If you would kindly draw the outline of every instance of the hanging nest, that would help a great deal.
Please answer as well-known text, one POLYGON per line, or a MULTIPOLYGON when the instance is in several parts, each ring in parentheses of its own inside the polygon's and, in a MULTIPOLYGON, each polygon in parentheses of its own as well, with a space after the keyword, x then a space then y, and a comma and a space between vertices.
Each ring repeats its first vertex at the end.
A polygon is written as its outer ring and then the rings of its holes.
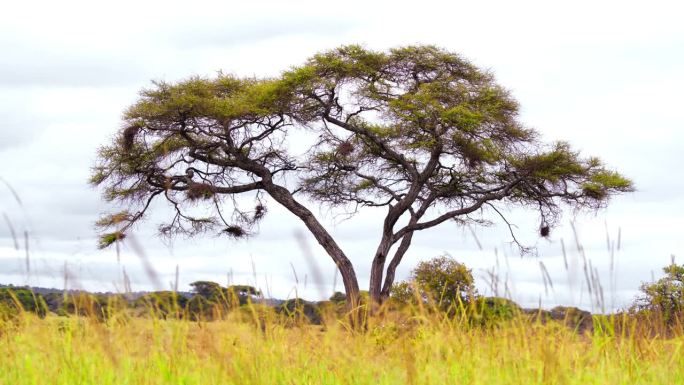
POLYGON ((253 221, 257 221, 263 218, 267 211, 266 207, 262 204, 260 203, 255 206, 253 217, 253 221))
POLYGON ((353 152, 354 148, 354 147, 350 142, 346 141, 344 142, 343 142, 338 146, 336 150, 337 154, 338 154, 344 157, 349 155, 353 152))
POLYGON ((135 143, 135 138, 142 127, 136 123, 126 127, 123 131, 122 137, 123 143, 123 147, 126 151, 130 151, 135 143))
POLYGON ((542 225, 540 228, 540 236, 547 238, 550 234, 550 227, 547 225, 542 225))
POLYGON ((231 237, 236 238, 241 238, 246 237, 247 233, 242 227, 235 225, 231 225, 227 227, 222 231, 231 237))
POLYGON ((189 200, 194 201, 201 199, 209 199, 213 197, 215 193, 213 186, 205 184, 199 183, 192 183, 188 188, 186 195, 189 200))

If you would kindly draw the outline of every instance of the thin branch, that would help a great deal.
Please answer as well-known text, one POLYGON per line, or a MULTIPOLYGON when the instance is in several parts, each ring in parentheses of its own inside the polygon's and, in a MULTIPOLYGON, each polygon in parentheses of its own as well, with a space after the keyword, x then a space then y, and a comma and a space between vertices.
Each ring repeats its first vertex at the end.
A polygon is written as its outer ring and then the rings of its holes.
POLYGON ((508 228, 513 241, 523 253, 529 252, 529 247, 526 247, 521 244, 516 237, 512 227, 514 226, 514 225, 510 223, 507 219, 494 205, 489 202, 485 203, 494 210, 501 218, 506 224, 508 228))

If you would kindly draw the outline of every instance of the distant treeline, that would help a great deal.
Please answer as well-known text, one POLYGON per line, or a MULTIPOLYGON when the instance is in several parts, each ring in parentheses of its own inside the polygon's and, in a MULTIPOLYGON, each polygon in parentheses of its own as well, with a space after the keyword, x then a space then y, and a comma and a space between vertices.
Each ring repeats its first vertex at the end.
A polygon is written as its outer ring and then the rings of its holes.
MULTIPOLYGON (((8 318, 23 312, 31 312, 43 318, 50 313, 60 316, 89 316, 104 320, 120 317, 123 313, 128 317, 184 318, 192 320, 213 320, 221 318, 233 310, 258 307, 262 310, 268 308, 285 317, 315 324, 322 323, 324 314, 334 314, 342 317, 345 312, 345 294, 337 292, 326 301, 308 301, 301 299, 280 300, 274 299, 264 299, 260 291, 251 286, 239 285, 224 287, 216 283, 207 281, 198 281, 191 284, 193 292, 158 291, 154 292, 138 292, 125 294, 113 293, 91 293, 84 291, 62 291, 55 289, 20 287, 14 286, 0 286, 0 318, 8 318)), ((582 331, 591 328, 591 313, 575 308, 558 307, 550 311, 521 309, 515 302, 506 299, 493 297, 480 297, 477 302, 477 310, 469 313, 475 323, 483 323, 495 320, 509 320, 520 314, 529 314, 542 320, 553 319, 561 320, 570 319, 573 327, 577 327, 582 331)), ((391 309, 397 310, 412 306, 406 302, 399 302, 395 300, 391 309)))
MULTIPOLYGON (((321 323, 319 307, 334 303, 330 301, 313 302, 300 299, 281 300, 277 299, 265 299, 259 290, 249 285, 233 285, 225 287, 211 281, 198 281, 191 284, 193 290, 189 292, 159 291, 151 292, 113 293, 95 293, 79 290, 62 290, 36 287, 5 285, 0 285, 0 318, 8 319, 22 313, 34 313, 42 318, 51 313, 60 316, 80 315, 96 317, 103 320, 122 315, 138 317, 179 318, 187 318, 193 320, 211 320, 218 319, 232 310, 251 305, 271 308, 280 313, 293 315, 297 313, 314 323, 321 323)), ((340 298, 339 292, 333 299, 340 298)))
MULTIPOLYGON (((367 314, 405 316, 407 320, 416 319, 427 312, 439 315, 446 320, 459 318, 471 325, 488 327, 515 320, 542 322, 558 321, 580 332, 620 328, 630 320, 642 325, 652 333, 665 334, 682 331, 684 316, 684 267, 673 263, 663 269, 665 276, 657 281, 643 284, 640 289, 642 293, 629 308, 619 313, 608 315, 595 315, 575 307, 557 307, 550 310, 536 309, 524 309, 510 299, 480 296, 475 288, 471 270, 451 258, 439 257, 421 263, 414 269, 409 280, 394 284, 390 297, 381 307, 371 304, 368 292, 361 292, 361 305, 367 314)), ((278 317, 287 322, 323 323, 326 318, 340 319, 349 313, 345 293, 336 292, 328 300, 313 302, 297 298, 286 300, 266 299, 258 289, 247 285, 233 285, 225 287, 211 281, 196 281, 191 284, 192 292, 163 291, 128 293, 91 293, 83 291, 63 291, 52 289, 6 286, 0 286, 0 323, 30 312, 43 318, 51 313, 60 316, 89 316, 103 321, 126 320, 132 317, 144 317, 186 319, 196 321, 209 321, 223 319, 237 310, 248 319, 257 319, 265 317, 278 317)))

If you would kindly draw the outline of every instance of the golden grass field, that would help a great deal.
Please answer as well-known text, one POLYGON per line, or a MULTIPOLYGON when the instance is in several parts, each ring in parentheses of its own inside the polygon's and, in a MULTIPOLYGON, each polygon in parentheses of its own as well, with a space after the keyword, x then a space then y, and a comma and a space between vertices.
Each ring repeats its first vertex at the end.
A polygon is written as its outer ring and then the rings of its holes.
POLYGON ((340 320, 329 320, 324 326, 290 325, 245 308, 218 321, 160 320, 149 318, 112 318, 104 323, 93 317, 61 317, 50 315, 43 319, 27 313, 5 324, 0 330, 0 384, 14 385, 33 384, 117 384, 237 384, 436 384, 602 384, 684 384, 684 336, 660 336, 639 325, 629 325, 625 321, 605 319, 607 325, 623 322, 622 333, 611 327, 600 328, 592 334, 580 334, 558 323, 542 323, 526 320, 511 320, 494 327, 470 327, 457 319, 418 313, 372 319, 365 332, 351 332, 340 320))

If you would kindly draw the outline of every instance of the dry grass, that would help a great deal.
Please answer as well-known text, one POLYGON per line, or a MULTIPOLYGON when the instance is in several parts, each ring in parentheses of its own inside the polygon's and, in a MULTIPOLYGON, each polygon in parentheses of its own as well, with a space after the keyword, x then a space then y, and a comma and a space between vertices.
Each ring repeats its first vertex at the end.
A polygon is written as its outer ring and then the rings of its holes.
POLYGON ((366 333, 352 333, 339 321, 331 321, 324 327, 305 325, 290 327, 279 320, 248 311, 235 312, 225 320, 210 322, 134 318, 126 320, 115 318, 104 324, 91 317, 65 317, 49 316, 42 320, 31 314, 23 314, 13 322, 5 324, 0 333, 0 384, 29 384, 391 384, 684 384, 684 337, 659 338, 641 333, 623 333, 617 337, 608 332, 580 335, 556 323, 543 324, 514 320, 494 328, 471 328, 458 321, 435 316, 415 314, 373 321, 366 333))

